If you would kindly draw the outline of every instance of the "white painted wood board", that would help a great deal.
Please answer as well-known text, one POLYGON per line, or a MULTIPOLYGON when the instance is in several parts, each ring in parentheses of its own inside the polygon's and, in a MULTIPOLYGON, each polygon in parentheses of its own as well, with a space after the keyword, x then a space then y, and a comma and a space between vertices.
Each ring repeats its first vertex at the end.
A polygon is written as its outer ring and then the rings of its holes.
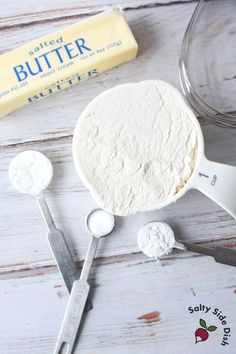
MULTIPOLYGON (((118 354, 124 353, 155 354, 163 354, 202 353, 202 347, 208 353, 227 353, 232 354, 236 344, 236 337, 232 336, 228 348, 221 347, 222 330, 218 319, 201 313, 189 314, 188 307, 204 303, 213 309, 216 305, 221 308, 227 316, 232 333, 236 331, 235 292, 235 272, 233 268, 215 264, 209 257, 198 257, 184 260, 167 260, 159 264, 155 261, 143 262, 137 259, 131 259, 123 262, 97 266, 92 276, 94 309, 87 314, 75 353, 118 354), (218 330, 213 333, 208 342, 195 345, 194 333, 201 317, 209 323, 217 326, 218 330), (150 321, 137 318, 154 311, 160 312, 160 316, 150 321)), ((16 354, 27 353, 41 354, 52 353, 68 297, 65 289, 57 273, 53 271, 45 274, 26 274, 22 277, 7 279, 1 281, 0 301, 5 305, 0 307, 1 348, 1 354, 16 354)))

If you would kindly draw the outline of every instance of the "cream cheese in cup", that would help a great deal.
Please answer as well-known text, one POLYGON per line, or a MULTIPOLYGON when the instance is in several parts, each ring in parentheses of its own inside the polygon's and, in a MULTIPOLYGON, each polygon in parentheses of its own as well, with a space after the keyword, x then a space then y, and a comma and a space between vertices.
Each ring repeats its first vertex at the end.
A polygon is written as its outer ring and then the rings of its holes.
POLYGON ((149 80, 140 83, 121 85, 106 91, 93 100, 82 113, 75 129, 73 141, 73 157, 78 174, 91 193, 98 205, 111 213, 119 215, 126 215, 141 211, 153 210, 161 208, 177 200, 189 190, 194 188, 198 189, 222 206, 234 217, 236 216, 236 189, 234 189, 234 181, 236 181, 236 168, 207 160, 204 154, 204 144, 201 128, 193 112, 186 104, 183 98, 177 90, 169 84, 162 81, 149 80), (145 130, 148 124, 155 131, 160 112, 163 112, 163 107, 168 109, 164 110, 165 114, 159 129, 165 129, 165 118, 171 117, 170 121, 175 125, 170 129, 171 147, 168 157, 163 159, 168 145, 168 135, 160 142, 158 138, 153 138, 152 129, 145 130), (150 186, 155 184, 155 175, 157 181, 163 176, 163 185, 157 185, 163 188, 167 179, 177 177, 178 183, 170 186, 170 193, 165 193, 163 199, 156 194, 160 189, 156 188, 147 193, 132 195, 132 190, 141 184, 141 193, 144 185, 150 186), (181 138, 175 139, 174 132, 184 133, 186 128, 190 134, 194 134, 197 138, 190 140, 190 146, 185 145, 188 150, 183 165, 183 171, 186 167, 191 170, 184 174, 178 180, 178 176, 172 174, 172 170, 178 171, 178 159, 183 152, 183 148, 178 149, 186 138, 186 134, 181 138), (153 164, 154 159, 156 164, 167 164, 161 169, 159 174, 154 171, 151 182, 140 174, 140 178, 130 185, 133 176, 137 176, 140 170, 145 174, 145 169, 149 168, 148 164, 153 164), (141 151, 132 147, 147 143, 150 137, 150 145, 154 145, 156 155, 145 156, 146 160, 141 162, 136 158, 141 151), (116 121, 110 119, 112 114, 116 114, 119 109, 117 121, 122 120, 123 124, 119 130, 116 121), (160 95, 166 91, 170 92, 168 102, 160 95), (132 101, 134 92, 138 92, 138 99, 134 105, 132 101), (136 196, 140 198, 138 204, 131 208, 136 196), (113 206, 117 201, 122 195, 121 204, 113 206), (126 128, 129 123, 133 123, 128 133, 126 128), (168 159, 172 160, 168 175, 168 159), (152 199, 150 204, 146 202, 150 195, 152 199), (156 111, 156 115, 150 110, 152 106, 156 111), (117 155, 120 155, 120 165, 118 164, 117 155), (121 168, 124 173, 119 180, 121 168), (151 100, 154 93, 156 101, 151 100), (123 102, 120 95, 123 91, 123 102), (125 181, 120 189, 121 181, 125 181), (115 137, 113 131, 117 128, 115 137), (114 148, 118 141, 120 145, 114 148), (115 183, 110 183, 111 179, 115 183))

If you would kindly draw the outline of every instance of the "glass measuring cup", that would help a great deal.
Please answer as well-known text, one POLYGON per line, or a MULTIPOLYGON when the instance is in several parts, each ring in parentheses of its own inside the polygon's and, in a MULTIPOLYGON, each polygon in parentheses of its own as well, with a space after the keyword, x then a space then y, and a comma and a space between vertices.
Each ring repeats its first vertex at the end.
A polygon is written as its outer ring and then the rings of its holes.
POLYGON ((235 53, 235 49, 236 33, 235 29, 236 13, 236 4, 235 0, 200 0, 195 10, 187 28, 183 40, 179 63, 180 67, 180 79, 183 91, 189 103, 200 116, 219 126, 230 127, 236 127, 236 104, 235 97, 236 91, 235 68, 236 64, 235 53))

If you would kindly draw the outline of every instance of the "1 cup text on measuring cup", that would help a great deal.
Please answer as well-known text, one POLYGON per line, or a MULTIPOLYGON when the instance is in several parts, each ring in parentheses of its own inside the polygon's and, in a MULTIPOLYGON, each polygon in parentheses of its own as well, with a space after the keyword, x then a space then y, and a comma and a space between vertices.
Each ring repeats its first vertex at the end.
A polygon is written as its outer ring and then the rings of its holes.
POLYGON ((208 179, 209 179, 209 177, 211 180, 210 184, 213 186, 216 184, 217 180, 217 176, 215 175, 214 174, 212 178, 211 179, 210 176, 207 175, 203 173, 199 172, 199 177, 204 177, 208 179))

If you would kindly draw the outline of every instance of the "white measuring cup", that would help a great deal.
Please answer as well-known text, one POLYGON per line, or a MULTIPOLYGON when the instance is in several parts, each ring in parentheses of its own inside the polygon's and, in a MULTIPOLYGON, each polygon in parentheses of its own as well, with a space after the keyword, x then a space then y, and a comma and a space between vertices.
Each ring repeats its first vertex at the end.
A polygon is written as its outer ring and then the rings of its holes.
POLYGON ((172 203, 177 201, 180 198, 188 191, 192 189, 197 189, 214 201, 227 211, 233 218, 236 218, 236 167, 208 160, 205 155, 204 150, 204 141, 202 131, 198 120, 193 112, 186 104, 182 96, 177 91, 176 93, 186 106, 189 112, 189 115, 194 122, 197 130, 198 138, 198 149, 195 167, 191 176, 183 188, 171 198, 162 203, 158 203, 155 209, 159 209, 172 203))
MULTIPOLYGON (((184 195, 188 191, 192 189, 197 189, 214 201, 228 212, 232 217, 236 219, 236 167, 208 160, 205 155, 204 150, 204 140, 201 127, 194 113, 186 103, 183 97, 176 88, 172 87, 177 99, 181 101, 193 122, 194 122, 197 132, 198 140, 198 148, 195 166, 192 174, 187 182, 182 189, 173 196, 169 198, 164 202, 156 204, 151 210, 160 209, 176 201, 184 195)), ((142 209, 139 211, 148 211, 151 209, 142 209)), ((150 82, 155 82, 155 80, 150 80, 150 82)))
MULTIPOLYGON (((202 131, 199 123, 194 113, 186 103, 183 97, 176 88, 168 84, 168 89, 172 90, 175 97, 179 104, 183 106, 190 119, 193 121, 197 132, 198 148, 195 166, 192 174, 183 188, 174 195, 169 197, 163 202, 159 202, 150 208, 144 208, 140 207, 139 211, 148 211, 162 208, 176 201, 184 195, 188 190, 197 189, 213 200, 227 211, 231 215, 236 219, 236 167, 211 161, 206 158, 204 152, 204 141, 202 131)), ((76 160, 76 154, 78 142, 74 136, 73 143, 73 151, 75 166, 80 177, 89 189, 94 199, 99 206, 110 212, 112 212, 102 202, 99 196, 92 189, 90 184, 83 170, 83 166, 76 160)), ((164 82, 156 80, 148 80, 147 83, 152 83, 157 85, 164 82)))

